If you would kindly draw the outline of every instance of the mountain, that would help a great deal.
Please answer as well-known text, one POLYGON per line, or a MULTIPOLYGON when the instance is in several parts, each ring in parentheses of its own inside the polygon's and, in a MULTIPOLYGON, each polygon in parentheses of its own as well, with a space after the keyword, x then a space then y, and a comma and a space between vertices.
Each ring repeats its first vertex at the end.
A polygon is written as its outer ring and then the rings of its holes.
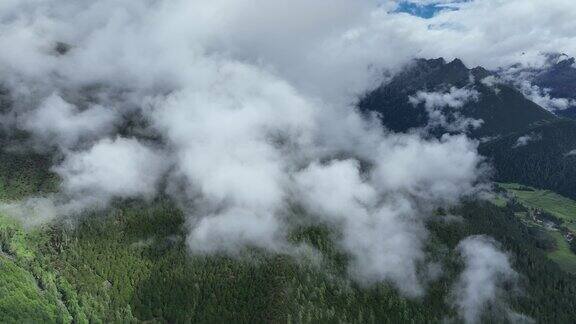
MULTIPOLYGON (((389 82, 382 85, 374 91, 367 94, 360 100, 359 107, 366 111, 374 111, 380 114, 383 124, 393 131, 404 132, 412 128, 423 127, 430 121, 430 116, 425 107, 425 103, 414 104, 410 102, 410 97, 417 95, 419 91, 430 93, 437 93, 450 95, 449 91, 454 88, 467 90, 477 92, 477 99, 464 102, 462 107, 457 107, 457 111, 464 117, 484 121, 480 128, 471 131, 471 135, 475 137, 492 137, 522 130, 531 125, 541 122, 555 120, 555 116, 533 102, 527 99, 513 87, 505 84, 491 85, 486 79, 494 74, 481 67, 471 69, 467 68, 461 60, 456 59, 448 63, 443 58, 426 60, 420 58, 396 76, 389 82)), ((447 129, 438 129, 436 133, 442 133, 447 129)), ((444 107, 440 109, 448 110, 450 108, 444 107)))
MULTIPOLYGON (((532 83, 543 89, 548 89, 549 93, 552 98, 560 98, 576 100, 576 62, 575 58, 567 56, 563 54, 555 54, 549 56, 549 63, 546 68, 541 70, 536 73, 532 83)), ((571 104, 568 108, 557 111, 557 114, 565 117, 576 118, 576 104, 571 104)))
POLYGON ((534 83, 540 87, 550 89, 551 96, 555 98, 576 98, 576 62, 575 58, 564 55, 554 55, 549 58, 552 62, 549 66, 538 73, 537 74, 534 79, 534 83))
POLYGON ((503 182, 515 182, 552 190, 572 198, 576 198, 576 182, 572 181, 576 178, 576 121, 569 119, 561 119, 530 127, 523 131, 509 134, 480 145, 480 153, 490 158, 496 170, 496 180, 503 182))
MULTIPOLYGON (((430 113, 422 102, 416 105, 410 102, 410 97, 416 96, 418 92, 437 93, 450 98, 450 89, 455 88, 477 92, 477 99, 464 102, 462 107, 452 109, 448 105, 438 108, 443 111, 457 110, 466 118, 482 119, 484 122, 479 129, 469 131, 470 135, 477 138, 484 138, 479 151, 490 160, 495 170, 495 180, 503 182, 516 182, 540 188, 552 190, 576 199, 576 184, 572 179, 576 179, 576 152, 568 154, 576 149, 576 121, 558 117, 528 99, 512 85, 500 83, 492 84, 485 79, 497 75, 481 67, 469 69, 458 59, 448 63, 443 58, 426 60, 420 59, 414 62, 390 81, 365 96, 360 102, 360 107, 367 111, 375 111, 379 113, 383 124, 393 131, 404 132, 412 128, 425 127, 430 121, 430 113)), ((536 73, 536 79, 548 86, 557 86, 556 96, 570 93, 570 86, 561 87, 564 81, 571 80, 574 60, 565 58, 546 71, 536 73)), ((432 133, 438 136, 448 131, 444 128, 435 128, 432 133)))
POLYGON ((515 87, 537 102, 545 106, 557 116, 571 118, 576 118, 576 59, 565 54, 555 53, 544 53, 544 62, 539 66, 532 66, 519 63, 504 67, 499 68, 495 73, 500 76, 507 83, 515 87))
MULTIPOLYGON (((425 127, 430 121, 430 113, 423 102, 415 105, 409 100, 419 92, 434 93, 450 96, 450 88, 459 88, 477 91, 477 100, 469 100, 456 110, 466 118, 482 119, 484 122, 480 128, 470 131, 470 135, 477 138, 485 138, 479 148, 481 154, 487 157, 495 170, 495 180, 502 182, 514 182, 554 191, 576 199, 576 149, 576 121, 565 118, 557 117, 528 99, 511 84, 491 84, 486 78, 499 75, 480 67, 469 69, 458 59, 448 63, 443 58, 429 60, 419 59, 414 62, 390 81, 365 96, 360 102, 360 107, 365 110, 378 112, 384 125, 396 132, 405 132, 412 128, 425 127)), ((576 76, 575 59, 563 56, 549 56, 549 68, 531 72, 534 82, 541 87, 550 89, 550 96, 566 98, 571 96, 576 99, 576 76)), ((436 128, 432 133, 438 136, 449 130, 436 128)), ((448 105, 438 109, 451 111, 448 105)), ((566 115, 570 113, 569 109, 558 113, 566 115)))

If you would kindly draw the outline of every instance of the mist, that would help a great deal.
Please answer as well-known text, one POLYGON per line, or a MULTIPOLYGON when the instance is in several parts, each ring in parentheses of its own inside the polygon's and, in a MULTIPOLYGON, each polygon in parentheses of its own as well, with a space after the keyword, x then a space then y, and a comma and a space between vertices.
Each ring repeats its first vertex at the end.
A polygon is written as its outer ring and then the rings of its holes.
POLYGON ((518 292, 517 282, 520 276, 512 268, 509 256, 500 250, 497 242, 487 236, 471 236, 461 241, 457 248, 463 259, 465 268, 453 288, 453 298, 452 302, 457 309, 460 317, 467 323, 478 323, 487 320, 483 316, 487 309, 491 309, 491 315, 498 319, 504 319, 509 322, 516 323, 533 323, 530 318, 514 312, 509 308, 507 300, 514 291, 518 292))

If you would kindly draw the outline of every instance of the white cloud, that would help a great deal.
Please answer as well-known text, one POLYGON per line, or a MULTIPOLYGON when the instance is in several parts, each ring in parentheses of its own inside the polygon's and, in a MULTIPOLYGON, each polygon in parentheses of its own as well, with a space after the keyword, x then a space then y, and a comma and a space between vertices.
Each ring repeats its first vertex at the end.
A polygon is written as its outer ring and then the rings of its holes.
POLYGON ((537 141, 541 139, 541 135, 539 134, 528 134, 519 137, 513 147, 514 148, 522 147, 527 145, 532 142, 537 141))
POLYGON ((489 75, 491 76, 486 77, 481 80, 481 83, 490 88, 494 88, 493 89, 496 94, 499 94, 500 90, 499 90, 498 86, 504 82, 500 79, 500 78, 493 75, 489 75))
POLYGON ((91 106, 82 112, 75 106, 63 100, 59 95, 54 93, 44 100, 37 109, 32 111, 28 114, 24 115, 21 127, 46 141, 52 142, 65 148, 70 148, 82 141, 94 139, 110 133, 114 130, 119 115, 114 111, 98 105, 91 106))
POLYGON ((476 152, 476 144, 463 136, 445 136, 439 140, 424 141, 412 136, 401 136, 382 143, 377 156, 377 162, 374 175, 380 186, 393 192, 397 191, 421 198, 425 201, 454 203, 463 195, 468 195, 479 189, 475 184, 484 169, 478 169, 483 159, 476 152), (426 163, 420 163, 425 156, 426 163))
POLYGON ((516 64, 509 66, 502 67, 499 72, 500 78, 489 77, 483 80, 487 86, 492 87, 497 91, 497 84, 504 83, 512 85, 518 89, 525 97, 551 112, 555 112, 576 106, 576 100, 568 98, 553 98, 550 94, 551 89, 541 88, 533 83, 539 73, 546 70, 561 61, 567 59, 567 55, 558 55, 544 54, 542 62, 535 64, 532 62, 524 62, 520 64, 516 64))
POLYGON ((342 232, 343 238, 340 244, 352 256, 351 275, 361 282, 370 283, 386 280, 392 282, 407 296, 418 296, 424 292, 425 280, 418 271, 418 267, 424 264, 425 255, 422 249, 427 237, 424 221, 434 207, 445 204, 452 204, 462 197, 476 193, 479 188, 474 186, 480 159, 473 151, 471 144, 465 137, 448 137, 438 142, 427 142, 411 136, 400 135, 387 137, 375 150, 374 161, 380 161, 370 174, 362 174, 357 160, 333 161, 326 165, 315 163, 295 175, 300 200, 305 202, 311 213, 342 232))
POLYGON ((547 89, 543 89, 535 85, 531 84, 528 80, 524 80, 518 84, 520 89, 526 97, 542 107, 552 112, 559 110, 563 110, 571 107, 576 106, 576 100, 565 98, 552 98, 547 89))
POLYGON ((501 316, 500 311, 509 321, 527 323, 532 322, 529 318, 513 312, 506 304, 506 298, 512 291, 504 286, 513 287, 519 276, 512 268, 508 257, 504 252, 500 251, 495 241, 489 237, 481 236, 471 236, 460 242, 457 248, 464 260, 465 268, 454 287, 452 301, 457 310, 460 317, 467 323, 481 323, 483 314, 489 311, 493 312, 492 316, 501 316))
POLYGON ((459 111, 464 105, 471 101, 478 101, 480 95, 479 92, 473 89, 452 87, 446 92, 433 92, 419 91, 413 96, 409 96, 409 101, 412 105, 416 106, 423 103, 428 115, 428 128, 441 127, 453 132, 464 132, 481 127, 483 121, 476 119, 463 117, 459 111), (452 110, 446 108, 453 108, 452 110))
MULTIPOLYGON (((113 197, 126 198, 136 197, 151 198, 156 194, 159 181, 166 170, 166 162, 161 153, 133 139, 117 138, 113 140, 105 139, 100 141, 86 151, 68 152, 62 163, 53 169, 62 179, 62 191, 80 201, 93 201, 104 204, 113 197)), ((99 207, 89 205, 86 207, 99 207)))
POLYGON ((386 280, 392 282, 406 295, 417 296, 423 293, 422 284, 416 269, 424 260, 422 246, 427 234, 415 209, 407 199, 401 195, 396 195, 394 201, 380 204, 381 194, 371 181, 362 179, 357 161, 348 160, 332 162, 328 165, 313 164, 295 176, 303 200, 309 209, 322 220, 342 232, 343 238, 340 244, 352 257, 352 264, 349 270, 352 276, 363 283, 371 283, 386 280))
POLYGON ((0 203, 0 211, 17 219, 26 227, 30 228, 50 222, 58 217, 62 217, 61 211, 57 206, 53 197, 31 197, 23 201, 13 202, 4 202, 0 203))
POLYGON ((415 105, 422 103, 424 103, 426 108, 432 109, 448 107, 453 108, 462 108, 468 101, 478 101, 479 94, 476 90, 464 88, 451 87, 448 92, 432 92, 418 91, 415 96, 409 96, 409 102, 415 105))
MULTIPOLYGON (((395 71, 415 57, 461 57, 469 64, 491 68, 521 60, 535 62, 541 58, 539 52, 552 49, 574 54, 576 11, 568 0, 476 1, 462 5, 459 11, 443 12, 430 20, 390 12, 394 2, 335 0, 328 5, 320 1, 225 0, 175 1, 108 0, 90 1, 21 0, 0 3, 0 74, 7 77, 6 83, 22 97, 38 96, 29 101, 41 103, 24 110, 30 118, 24 123, 37 140, 59 145, 66 159, 54 169, 63 179, 62 194, 73 207, 107 203, 111 198, 154 197, 160 180, 166 179, 169 194, 177 200, 189 219, 189 247, 196 252, 235 252, 249 245, 276 251, 286 249, 287 209, 294 194, 301 193, 314 220, 335 223, 345 236, 339 243, 354 259, 349 272, 361 282, 392 281, 405 295, 422 295, 425 284, 415 269, 424 260, 423 241, 427 234, 422 221, 434 207, 457 203, 463 195, 476 193, 483 168, 474 143, 460 136, 427 141, 416 135, 392 135, 350 108, 358 95, 378 84, 384 70, 395 71), (158 138, 159 150, 137 140, 116 137, 115 113, 122 114, 132 108, 158 138), (91 90, 105 95, 86 111, 50 94, 71 93, 84 99, 91 90), (58 40, 72 45, 67 55, 55 55, 53 48, 58 40), (359 171, 360 162, 369 164, 369 171, 359 171), (52 121, 51 126, 39 122, 44 118, 52 121)), ((436 109, 440 103, 456 109, 475 95, 464 89, 452 89, 446 94, 421 94, 436 109)))

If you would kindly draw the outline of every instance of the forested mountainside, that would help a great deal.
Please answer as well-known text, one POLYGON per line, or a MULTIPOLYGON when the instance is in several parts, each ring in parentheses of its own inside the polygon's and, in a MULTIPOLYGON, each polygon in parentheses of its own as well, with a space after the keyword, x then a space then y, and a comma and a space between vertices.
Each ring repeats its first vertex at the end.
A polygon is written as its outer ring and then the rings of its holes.
MULTIPOLYGON (((509 302, 514 309, 540 322, 570 322, 576 315, 576 276, 562 270, 546 256, 538 235, 516 217, 514 206, 498 207, 487 202, 469 202, 450 212, 463 218, 450 220, 444 211, 439 211, 427 221, 432 237, 428 247, 443 266, 441 278, 430 285, 428 294, 422 299, 406 299, 385 283, 370 287, 361 286, 349 280, 345 271, 349 258, 331 241, 334 234, 329 228, 321 226, 305 226, 291 234, 291 240, 309 243, 323 253, 321 261, 312 256, 298 260, 288 256, 270 254, 259 250, 249 251, 240 259, 223 256, 190 256, 184 243, 184 217, 169 201, 158 200, 151 203, 120 201, 108 212, 95 215, 88 214, 72 227, 65 222, 51 224, 32 231, 25 230, 17 223, 2 216, 0 225, 1 269, 0 309, 3 315, 3 322, 156 322, 219 322, 223 320, 238 322, 328 322, 344 320, 353 323, 384 323, 441 322, 456 315, 447 303, 450 288, 463 266, 454 248, 460 240, 470 235, 486 234, 496 238, 513 257, 513 266, 523 276, 509 302)), ((15 197, 26 191, 4 187, 3 196, 15 197)), ((17 181, 34 192, 35 176, 17 181)), ((21 167, 10 171, 27 174, 21 167)))
POLYGON ((504 182, 516 182, 540 188, 544 188, 552 190, 572 198, 576 198, 576 183, 572 180, 576 174, 576 121, 569 119, 563 119, 530 127, 520 132, 515 132, 483 144, 480 147, 480 152, 491 159, 496 168, 496 180, 504 182))

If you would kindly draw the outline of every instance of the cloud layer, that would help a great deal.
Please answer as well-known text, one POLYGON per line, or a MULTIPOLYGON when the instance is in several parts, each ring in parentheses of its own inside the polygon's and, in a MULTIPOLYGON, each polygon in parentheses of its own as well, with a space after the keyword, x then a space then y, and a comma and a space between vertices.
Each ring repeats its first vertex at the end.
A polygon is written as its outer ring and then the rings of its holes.
MULTIPOLYGON (((60 194, 52 199, 36 198, 6 208, 13 211, 51 209, 55 214, 72 214, 85 209, 104 207, 114 198, 152 198, 160 192, 170 195, 188 216, 188 246, 194 253, 235 253, 249 247, 292 253, 294 247, 285 239, 296 217, 290 214, 290 204, 301 203, 309 220, 329 225, 343 235, 337 244, 351 255, 350 275, 360 282, 390 281, 406 296, 419 296, 425 291, 425 279, 419 272, 426 260, 423 248, 426 238, 425 220, 434 208, 458 203, 462 197, 476 193, 485 170, 474 143, 463 136, 446 136, 439 140, 422 139, 418 134, 392 134, 381 127, 376 117, 360 115, 353 107, 359 95, 369 90, 416 57, 461 57, 466 63, 491 68, 520 61, 539 65, 542 51, 576 52, 576 11, 569 0, 497 0, 468 2, 458 6, 459 10, 443 12, 429 20, 394 12, 397 1, 348 0, 318 1, 223 0, 197 1, 108 0, 63 2, 52 0, 9 0, 0 2, 0 73, 16 104, 5 116, 17 128, 29 132, 35 148, 53 148, 62 159, 52 168, 63 180, 60 194)), ((413 101, 424 104, 435 115, 440 104, 456 108, 478 96, 467 89, 451 89, 445 94, 419 92, 413 101)), ((457 128, 473 126, 476 121, 468 121, 457 128)), ((436 116, 437 123, 446 123, 442 116, 436 116)))

